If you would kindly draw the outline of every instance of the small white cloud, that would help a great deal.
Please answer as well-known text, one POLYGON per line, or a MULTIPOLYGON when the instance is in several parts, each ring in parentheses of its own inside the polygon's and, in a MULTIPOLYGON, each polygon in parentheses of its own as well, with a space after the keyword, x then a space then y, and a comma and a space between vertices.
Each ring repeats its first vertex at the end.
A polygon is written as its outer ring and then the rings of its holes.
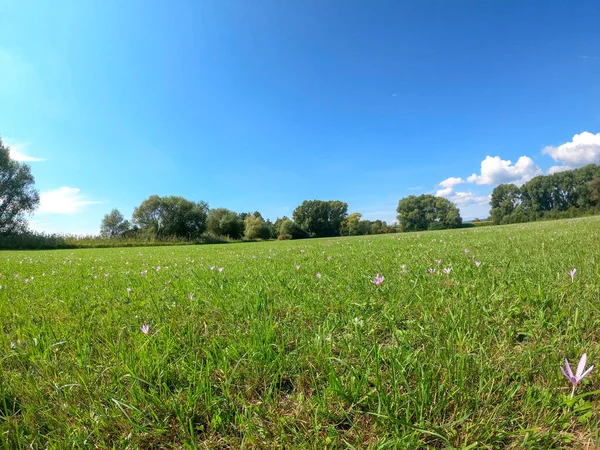
POLYGON ((15 161, 22 162, 36 162, 43 161, 43 159, 27 155, 24 151, 28 144, 20 142, 11 141, 7 139, 6 144, 9 148, 9 152, 10 158, 15 161))
POLYGON ((465 182, 466 181, 459 177, 450 177, 446 179, 439 183, 439 186, 443 188, 452 188, 458 185, 465 183, 465 182))
POLYGON ((450 200, 459 206, 480 205, 488 205, 490 201, 491 197, 490 195, 486 196, 478 196, 473 193, 474 192, 468 191, 455 192, 451 197, 450 200))
POLYGON ((600 133, 595 134, 588 132, 574 135, 572 141, 563 144, 557 147, 549 146, 543 149, 542 153, 546 154, 562 165, 553 167, 548 172, 549 174, 580 167, 593 163, 600 164, 600 133))
POLYGON ((435 195, 437 197, 446 197, 452 194, 453 192, 453 187, 448 187, 443 189, 437 190, 437 191, 435 195))
POLYGON ((44 214, 74 214, 78 212, 87 205, 102 203, 102 202, 86 200, 80 193, 80 188, 62 187, 49 191, 44 191, 40 193, 40 204, 37 213, 44 214))
POLYGON ((473 174, 466 179, 470 183, 475 183, 479 185, 494 185, 502 183, 515 183, 520 185, 537 176, 542 174, 542 170, 538 167, 532 159, 526 156, 521 156, 515 164, 508 160, 503 160, 499 157, 486 156, 481 165, 481 175, 473 174))

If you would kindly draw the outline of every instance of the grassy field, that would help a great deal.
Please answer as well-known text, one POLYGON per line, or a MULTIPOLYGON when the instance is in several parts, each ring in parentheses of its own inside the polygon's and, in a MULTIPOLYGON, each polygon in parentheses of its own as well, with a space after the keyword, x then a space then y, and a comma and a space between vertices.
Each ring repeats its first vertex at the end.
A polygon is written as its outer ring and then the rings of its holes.
POLYGON ((329 448, 429 448, 494 449, 599 448, 600 375, 594 370, 577 388, 571 399, 571 385, 559 369, 566 356, 574 366, 585 351, 590 365, 600 359, 600 219, 586 219, 448 231, 345 238, 205 246, 17 252, 0 252, 0 319, 3 329, 0 345, 0 440, 4 448, 329 448), (385 278, 381 284, 372 283, 378 273, 385 278), (572 280, 568 271, 578 269, 572 280))

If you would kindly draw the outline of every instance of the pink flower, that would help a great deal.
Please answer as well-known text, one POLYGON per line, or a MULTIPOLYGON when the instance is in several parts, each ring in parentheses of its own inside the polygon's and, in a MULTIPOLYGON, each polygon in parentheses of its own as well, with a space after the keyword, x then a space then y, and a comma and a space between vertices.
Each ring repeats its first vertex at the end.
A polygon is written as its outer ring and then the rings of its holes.
POLYGON ((584 371, 587 360, 587 356, 585 352, 580 359, 577 369, 576 374, 574 375, 567 359, 565 359, 565 369, 561 365, 561 370, 564 376, 572 383, 573 387, 571 395, 572 398, 576 386, 591 372, 594 367, 593 365, 584 371))
POLYGON ((569 274, 573 283, 574 280, 574 277, 577 272, 577 270, 578 269, 574 268, 570 271, 569 270, 569 274))
POLYGON ((129 287, 127 287, 127 293, 130 294, 131 292, 131 288, 129 287))
POLYGON ((189 293, 187 297, 188 297, 189 300, 193 300, 193 293, 189 293))
POLYGON ((383 283, 384 281, 384 277, 379 274, 377 274, 374 280, 371 280, 372 283, 376 285, 379 285, 383 283))
POLYGON ((142 276, 146 275, 148 271, 147 270, 143 270, 140 272, 141 276, 142 276))
POLYGON ((215 268, 215 266, 209 266, 210 270, 214 270, 215 268))
POLYGON ((322 276, 321 273, 317 273, 316 276, 319 280, 322 276))
POLYGON ((429 274, 431 275, 435 274, 436 270, 433 268, 429 268, 428 271, 429 274))
POLYGON ((328 256, 327 259, 330 261, 332 258, 332 256, 328 256))
POLYGON ((479 261, 475 261, 475 263, 476 267, 477 267, 479 268, 481 264, 481 262, 479 261))
POLYGON ((469 253, 469 250, 468 249, 464 249, 463 252, 465 254, 469 253))
POLYGON ((149 324, 144 324, 140 329, 143 334, 147 335, 149 334, 150 326, 149 324))
POLYGON ((440 265, 442 261, 441 259, 437 259, 439 260, 435 260, 435 263, 438 265, 440 265))
POLYGON ((225 269, 223 267, 220 267, 216 269, 219 271, 217 272, 221 272, 225 269))
POLYGON ((295 267, 298 271, 300 269, 300 265, 295 265, 295 267))
POLYGON ((444 268, 443 271, 444 274, 449 275, 452 269, 453 268, 444 268))
POLYGON ((27 284, 29 283, 29 279, 27 278, 26 277, 24 281, 26 285, 27 284))

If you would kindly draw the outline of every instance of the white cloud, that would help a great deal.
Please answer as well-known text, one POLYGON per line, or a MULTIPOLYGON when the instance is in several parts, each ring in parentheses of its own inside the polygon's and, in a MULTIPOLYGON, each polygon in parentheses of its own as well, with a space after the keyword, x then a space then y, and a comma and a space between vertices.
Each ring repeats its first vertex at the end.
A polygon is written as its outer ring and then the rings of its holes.
POLYGON ((521 156, 515 164, 508 160, 503 160, 499 157, 486 156, 481 165, 481 175, 474 174, 467 178, 468 183, 475 183, 479 185, 494 185, 502 183, 515 183, 520 185, 528 181, 534 177, 542 174, 542 170, 538 167, 532 159, 526 156, 521 156))
POLYGON ((44 191, 40 193, 40 204, 37 213, 44 214, 74 214, 78 212, 83 208, 88 205, 101 203, 102 202, 86 200, 83 195, 80 194, 80 188, 62 187, 49 191, 44 191))
POLYGON ((600 133, 595 134, 588 132, 574 135, 572 141, 563 144, 557 147, 549 146, 544 148, 542 153, 546 154, 562 165, 559 166, 553 166, 548 171, 549 174, 584 166, 593 163, 600 164, 600 133))
POLYGON ((9 152, 10 158, 16 161, 23 162, 35 162, 44 161, 42 159, 28 155, 24 153, 24 149, 26 148, 28 144, 20 142, 11 141, 7 139, 6 144, 9 148, 9 152))
POLYGON ((450 177, 446 179, 439 183, 439 186, 443 188, 452 188, 458 185, 465 183, 465 182, 466 181, 459 177, 450 177))
POLYGON ((459 206, 478 205, 488 205, 490 201, 491 197, 490 195, 486 196, 479 196, 470 191, 462 191, 460 192, 455 192, 449 199, 453 202, 459 206))
POLYGON ((436 192, 435 196, 440 197, 446 197, 452 194, 453 192, 453 187, 446 187, 448 188, 441 189, 436 192))

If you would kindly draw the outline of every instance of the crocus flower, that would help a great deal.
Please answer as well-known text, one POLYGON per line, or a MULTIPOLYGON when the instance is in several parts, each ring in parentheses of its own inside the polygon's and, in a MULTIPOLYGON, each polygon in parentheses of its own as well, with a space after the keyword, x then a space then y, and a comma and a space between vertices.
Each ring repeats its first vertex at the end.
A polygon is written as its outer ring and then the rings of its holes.
POLYGON ((300 269, 300 265, 295 265, 295 267, 297 270, 300 269))
POLYGON ((480 261, 475 261, 475 263, 476 267, 480 267, 481 263, 480 261))
POLYGON ((210 270, 214 270, 215 268, 215 266, 210 266, 210 268, 209 266, 210 270))
POLYGON ((379 285, 383 283, 384 281, 384 277, 379 274, 377 274, 374 280, 371 280, 372 283, 376 285, 379 285))
POLYGON ((26 277, 24 281, 26 285, 27 284, 29 283, 29 279, 27 278, 26 277))
POLYGON ((593 365, 584 371, 587 360, 587 356, 585 352, 580 359, 577 369, 576 374, 574 375, 567 359, 565 359, 566 370, 562 366, 560 367, 563 374, 573 385, 573 389, 571 394, 571 398, 573 396, 576 386, 591 372, 594 367, 593 365))
POLYGON ((330 261, 332 258, 332 256, 328 256, 327 259, 330 261))
POLYGON ((219 271, 217 272, 221 272, 225 269, 223 267, 220 267, 216 269, 219 271))
POLYGON ((449 275, 452 269, 453 268, 444 268, 443 271, 443 273, 449 275))
POLYGON ((470 253, 469 252, 469 250, 467 249, 465 249, 463 250, 464 254, 470 253))
POLYGON ((144 324, 140 329, 143 334, 147 335, 149 334, 150 326, 149 324, 144 324))
POLYGON ((191 300, 193 300, 193 293, 189 293, 188 295, 188 299, 191 300))
POLYGON ((440 265, 442 261, 441 259, 437 259, 439 260, 435 260, 435 263, 438 265, 440 265))
POLYGON ((428 271, 429 274, 431 275, 435 274, 436 270, 433 268, 429 268, 428 271))
POLYGON ((574 277, 577 272, 577 270, 578 269, 574 268, 570 271, 569 270, 569 274, 573 283, 574 280, 574 277))
POLYGON ((319 280, 322 276, 321 273, 317 273, 316 276, 319 280))
POLYGON ((127 287, 127 293, 130 294, 131 292, 131 288, 129 287, 127 287))

